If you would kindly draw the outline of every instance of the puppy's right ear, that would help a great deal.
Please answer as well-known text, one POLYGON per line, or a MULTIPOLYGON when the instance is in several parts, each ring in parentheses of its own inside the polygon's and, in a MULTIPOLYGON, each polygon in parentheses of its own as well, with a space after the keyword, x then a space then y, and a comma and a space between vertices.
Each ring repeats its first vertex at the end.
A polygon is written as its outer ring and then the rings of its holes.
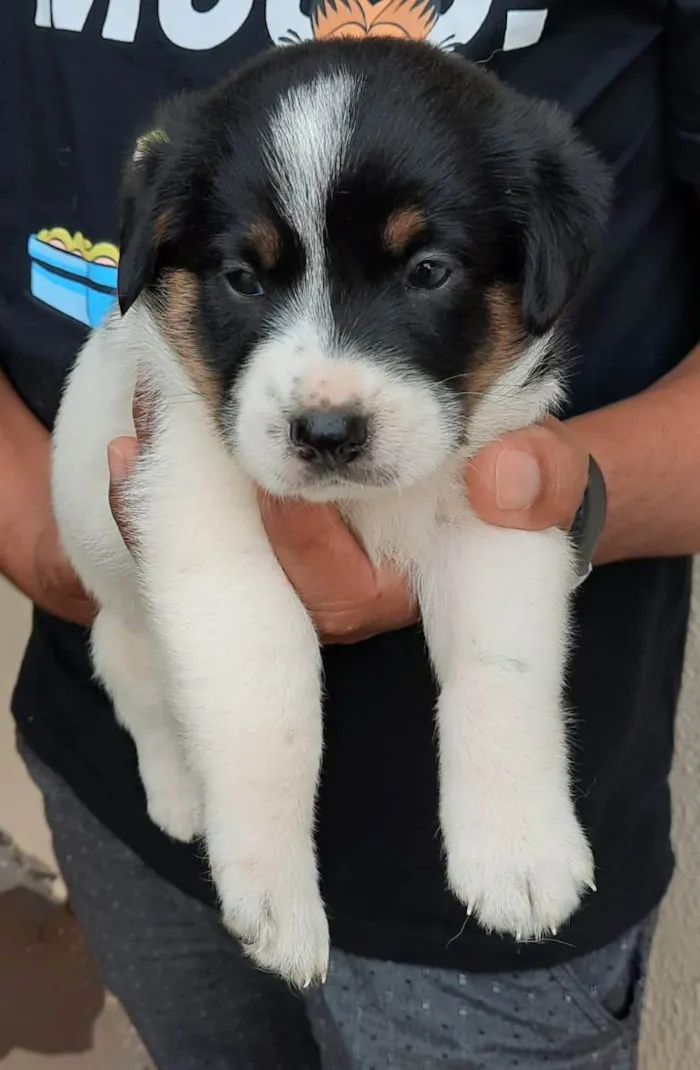
POLYGON ((138 139, 122 185, 120 207, 120 258, 118 272, 118 302, 123 316, 145 288, 155 279, 160 250, 173 214, 172 209, 167 203, 168 175, 172 170, 172 147, 168 136, 163 129, 154 129, 138 139))

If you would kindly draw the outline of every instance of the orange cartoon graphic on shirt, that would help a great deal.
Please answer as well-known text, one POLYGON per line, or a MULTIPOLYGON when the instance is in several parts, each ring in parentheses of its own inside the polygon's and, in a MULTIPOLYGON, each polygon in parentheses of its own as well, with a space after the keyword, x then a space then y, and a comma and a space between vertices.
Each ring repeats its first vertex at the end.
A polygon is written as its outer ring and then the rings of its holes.
POLYGON ((267 22, 270 35, 275 44, 286 45, 310 39, 325 40, 385 36, 409 40, 425 40, 449 50, 472 39, 483 24, 494 0, 290 0, 267 0, 267 22))
POLYGON ((426 39, 439 16, 438 5, 431 0, 349 0, 317 0, 308 5, 314 37, 320 40, 347 37, 387 36, 422 40, 426 39))

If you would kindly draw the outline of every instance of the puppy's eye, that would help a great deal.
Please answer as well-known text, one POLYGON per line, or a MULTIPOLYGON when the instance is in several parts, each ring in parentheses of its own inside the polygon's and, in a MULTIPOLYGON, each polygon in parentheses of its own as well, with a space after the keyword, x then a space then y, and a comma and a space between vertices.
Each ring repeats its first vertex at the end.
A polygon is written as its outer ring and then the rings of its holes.
POLYGON ((407 285, 413 289, 425 291, 433 291, 438 289, 446 283, 452 273, 452 269, 444 262, 436 258, 425 257, 409 265, 406 277, 407 285))
POLYGON ((226 280, 233 291, 240 296, 245 297, 258 297, 264 295, 264 289, 260 282, 252 271, 244 268, 240 268, 227 273, 226 280))

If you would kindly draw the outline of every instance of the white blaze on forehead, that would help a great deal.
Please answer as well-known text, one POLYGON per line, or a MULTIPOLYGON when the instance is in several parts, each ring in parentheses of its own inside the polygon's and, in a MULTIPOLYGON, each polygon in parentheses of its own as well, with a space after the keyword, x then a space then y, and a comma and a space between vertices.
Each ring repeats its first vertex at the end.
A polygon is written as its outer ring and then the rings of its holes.
POLYGON ((359 80, 346 71, 339 71, 332 74, 320 75, 311 82, 294 87, 286 93, 271 116, 269 127, 268 160, 277 190, 281 209, 300 236, 312 245, 321 236, 328 193, 340 169, 353 129, 353 105, 360 87, 359 80))
POLYGON ((302 292, 296 296, 299 312, 311 315, 316 327, 326 334, 332 323, 327 287, 324 280, 324 237, 328 196, 341 169, 354 126, 354 104, 360 89, 360 80, 346 71, 320 75, 310 82, 293 88, 285 94, 271 115, 266 150, 267 163, 277 195, 278 209, 300 238, 306 254, 307 268, 302 292))

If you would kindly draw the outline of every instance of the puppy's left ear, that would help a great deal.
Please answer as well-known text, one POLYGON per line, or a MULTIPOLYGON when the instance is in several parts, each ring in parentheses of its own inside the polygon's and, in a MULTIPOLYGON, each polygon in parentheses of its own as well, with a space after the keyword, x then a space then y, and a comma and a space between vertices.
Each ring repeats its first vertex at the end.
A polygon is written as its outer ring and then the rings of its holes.
POLYGON ((612 176, 600 157, 578 137, 569 121, 558 108, 547 103, 537 102, 528 107, 523 115, 524 131, 532 147, 528 170, 517 197, 519 221, 521 229, 521 286, 524 322, 527 330, 536 335, 547 333, 580 289, 604 236, 613 192, 612 176))
POLYGON ((118 272, 118 301, 123 316, 145 288, 155 277, 160 251, 167 232, 172 225, 174 188, 171 176, 173 172, 173 152, 169 137, 164 130, 157 128, 139 138, 127 165, 121 191, 120 206, 120 258, 118 272))

